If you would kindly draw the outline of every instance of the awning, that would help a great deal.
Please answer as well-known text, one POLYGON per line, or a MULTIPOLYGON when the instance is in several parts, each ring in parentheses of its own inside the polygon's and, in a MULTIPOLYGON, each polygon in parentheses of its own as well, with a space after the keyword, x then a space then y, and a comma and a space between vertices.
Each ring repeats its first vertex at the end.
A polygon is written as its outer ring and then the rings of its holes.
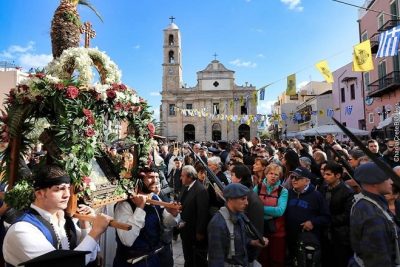
MULTIPOLYGON (((394 117, 396 114, 393 114, 391 116, 382 121, 378 124, 377 129, 381 129, 388 126, 393 123, 394 117)), ((400 114, 397 114, 398 117, 399 115, 400 117, 400 114)))

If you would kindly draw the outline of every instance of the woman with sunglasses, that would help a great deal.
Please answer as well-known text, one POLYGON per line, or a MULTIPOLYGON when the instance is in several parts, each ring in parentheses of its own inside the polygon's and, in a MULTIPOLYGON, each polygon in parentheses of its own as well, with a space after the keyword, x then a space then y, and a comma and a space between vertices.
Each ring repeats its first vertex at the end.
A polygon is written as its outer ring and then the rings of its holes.
POLYGON ((262 249, 258 259, 263 267, 269 266, 278 267, 285 267, 285 238, 286 234, 285 227, 285 218, 283 215, 286 209, 288 197, 288 190, 281 185, 281 179, 283 172, 282 167, 276 164, 270 163, 265 170, 266 178, 255 187, 254 190, 258 195, 264 206, 264 211, 263 215, 264 221, 264 236, 269 238, 269 246, 262 249))

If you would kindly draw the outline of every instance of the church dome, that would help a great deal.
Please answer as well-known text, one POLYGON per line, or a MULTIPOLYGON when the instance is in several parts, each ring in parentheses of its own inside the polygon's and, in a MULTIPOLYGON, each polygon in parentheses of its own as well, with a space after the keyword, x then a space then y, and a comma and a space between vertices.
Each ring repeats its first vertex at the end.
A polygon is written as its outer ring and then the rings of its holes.
POLYGON ((179 29, 177 25, 174 23, 170 23, 166 29, 167 30, 178 30, 179 29))

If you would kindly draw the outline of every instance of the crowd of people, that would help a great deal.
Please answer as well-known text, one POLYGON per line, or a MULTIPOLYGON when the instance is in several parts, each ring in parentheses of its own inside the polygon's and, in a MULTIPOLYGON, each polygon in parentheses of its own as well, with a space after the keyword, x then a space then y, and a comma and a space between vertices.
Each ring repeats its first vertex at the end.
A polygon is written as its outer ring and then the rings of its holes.
MULTIPOLYGON (((113 267, 135 266, 174 267, 172 242, 180 237, 186 267, 199 266, 327 266, 400 266, 399 242, 398 238, 400 218, 399 188, 393 184, 392 179, 358 147, 350 142, 338 142, 332 134, 306 142, 297 140, 261 140, 257 136, 248 142, 244 139, 230 142, 221 140, 215 143, 163 143, 153 146, 152 159, 153 163, 139 172, 139 193, 131 198, 115 205, 113 219, 132 226, 131 231, 116 230, 116 253, 113 267), (173 205, 148 204, 148 198, 173 205)), ((96 216, 92 227, 82 220, 77 224, 69 220, 63 213, 69 198, 70 179, 58 166, 48 166, 35 179, 35 200, 28 211, 9 228, 5 236, 3 251, 8 266, 16 266, 25 261, 55 249, 87 250, 92 252, 86 256, 86 263, 91 264, 98 254, 97 242, 112 218, 102 214, 96 216)), ((375 140, 367 140, 364 145, 370 152, 400 175, 400 162, 396 161, 395 153, 399 148, 393 139, 381 145, 375 140)), ((83 213, 94 214, 93 210, 85 206, 79 206, 83 213)), ((110 147, 110 157, 119 156, 116 147, 110 147)))

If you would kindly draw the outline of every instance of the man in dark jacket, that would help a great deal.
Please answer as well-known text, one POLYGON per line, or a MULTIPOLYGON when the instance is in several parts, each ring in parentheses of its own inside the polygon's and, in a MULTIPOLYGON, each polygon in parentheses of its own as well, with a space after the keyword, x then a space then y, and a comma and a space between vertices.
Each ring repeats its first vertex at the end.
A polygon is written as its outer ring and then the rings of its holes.
POLYGON ((181 217, 182 221, 180 231, 182 242, 182 246, 185 262, 184 267, 207 266, 207 226, 209 219, 209 215, 208 211, 209 207, 209 201, 207 192, 203 185, 197 178, 197 173, 193 166, 187 165, 182 168, 181 178, 183 186, 185 187, 179 198, 182 205, 181 217))
POLYGON ((327 226, 330 221, 329 210, 326 202, 321 193, 315 190, 315 187, 310 182, 312 175, 305 167, 297 167, 290 175, 292 186, 293 187, 289 192, 289 196, 286 211, 286 220, 287 240, 289 252, 289 261, 298 261, 297 254, 298 243, 303 236, 309 237, 319 243, 321 231, 322 227, 327 226))
MULTIPOLYGON (((243 213, 248 203, 247 197, 250 192, 250 189, 243 185, 238 183, 232 183, 224 188, 223 195, 226 200, 226 206, 221 208, 213 217, 208 226, 208 230, 209 250, 208 248, 209 267, 234 266, 249 266, 248 252, 252 249, 249 245, 254 246, 263 247, 258 240, 253 240, 246 230, 244 219, 245 215, 243 213)), ((265 245, 268 245, 268 240, 264 238, 265 245)))
POLYGON ((389 210, 388 205, 384 195, 392 192, 392 181, 374 162, 369 162, 359 166, 355 171, 355 179, 361 183, 362 192, 354 197, 356 201, 352 208, 350 216, 350 237, 352 249, 354 250, 354 260, 353 258, 348 266, 363 266, 367 267, 384 266, 391 267, 400 265, 400 258, 395 256, 398 252, 399 245, 398 234, 400 229, 393 220, 393 216, 389 210))
POLYGON ((325 183, 321 190, 327 202, 331 216, 331 225, 324 230, 322 252, 323 266, 330 267, 346 267, 352 255, 352 250, 350 245, 349 232, 349 224, 350 212, 353 201, 354 191, 346 184, 342 180, 343 167, 335 162, 329 160, 324 168, 324 181, 325 183))

